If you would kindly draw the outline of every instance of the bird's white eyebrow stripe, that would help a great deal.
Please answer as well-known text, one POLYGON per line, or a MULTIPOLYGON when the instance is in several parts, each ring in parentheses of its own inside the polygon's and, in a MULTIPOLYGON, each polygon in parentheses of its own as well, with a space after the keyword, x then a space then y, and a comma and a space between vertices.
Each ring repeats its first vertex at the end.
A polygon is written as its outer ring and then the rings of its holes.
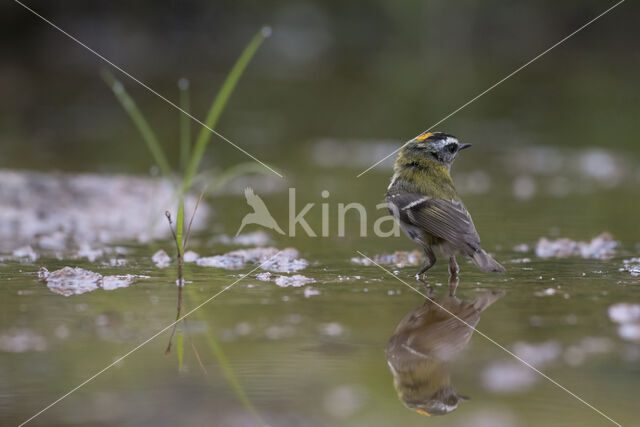
POLYGON ((431 199, 431 197, 429 196, 425 196, 408 204, 402 208, 402 210, 406 210, 411 208, 431 199))

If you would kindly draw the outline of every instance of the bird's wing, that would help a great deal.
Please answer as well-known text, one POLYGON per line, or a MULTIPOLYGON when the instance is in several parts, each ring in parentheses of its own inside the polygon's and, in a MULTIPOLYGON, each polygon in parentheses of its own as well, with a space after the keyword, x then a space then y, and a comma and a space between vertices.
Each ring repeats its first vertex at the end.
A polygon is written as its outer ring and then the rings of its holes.
POLYGON ((417 227, 431 235, 444 239, 452 244, 463 252, 472 254, 480 248, 480 239, 469 213, 461 202, 456 200, 447 200, 414 193, 397 192, 388 195, 387 200, 393 213, 402 221, 417 227))

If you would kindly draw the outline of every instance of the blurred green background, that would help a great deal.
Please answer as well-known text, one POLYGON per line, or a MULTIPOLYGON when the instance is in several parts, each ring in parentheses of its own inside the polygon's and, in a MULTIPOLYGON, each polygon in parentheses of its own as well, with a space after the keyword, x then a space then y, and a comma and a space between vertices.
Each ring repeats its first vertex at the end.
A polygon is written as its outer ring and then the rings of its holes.
MULTIPOLYGON (((326 137, 393 140, 399 143, 409 139, 606 9, 612 2, 497 1, 319 2, 198 1, 138 2, 31 2, 30 6, 168 98, 178 101, 177 79, 190 78, 194 116, 201 118, 239 52, 261 25, 271 25, 274 34, 254 60, 226 109, 218 131, 274 166, 286 170, 308 157, 301 148, 314 139, 326 137)), ((96 171, 147 173, 149 157, 133 128, 98 73, 106 64, 13 2, 2 4, 2 61, 0 65, 0 166, 45 170, 96 171)), ((640 103, 637 84, 640 67, 636 2, 627 2, 437 128, 475 142, 503 144, 532 140, 554 146, 603 146, 638 152, 636 137, 640 131, 637 113, 640 103)), ((168 146, 177 155, 178 124, 175 110, 131 81, 124 81, 168 146)), ((245 159, 231 147, 217 139, 211 163, 237 162, 245 159)))
MULTIPOLYGON (((321 229, 321 191, 330 191, 331 236, 327 238, 272 236, 275 247, 295 246, 313 265, 301 273, 316 279, 320 294, 306 299, 303 288, 282 288, 250 278, 206 307, 188 330, 210 374, 203 375, 185 339, 185 370, 178 372, 175 352, 164 358, 165 335, 41 417, 33 425, 257 425, 224 376, 225 369, 206 347, 211 337, 220 342, 241 385, 262 418, 273 425, 452 425, 457 426, 610 425, 605 419, 543 379, 516 372, 515 389, 497 390, 486 383, 490 367, 514 362, 508 355, 476 334, 452 370, 453 384, 472 399, 449 416, 424 418, 404 408, 396 395, 384 355, 385 345, 401 318, 424 300, 375 266, 366 268, 348 262, 357 249, 371 255, 415 248, 407 238, 360 237, 356 215, 347 216, 347 237, 336 237, 336 203, 361 202, 373 213, 389 184, 391 159, 361 177, 356 175, 614 4, 602 1, 443 1, 275 1, 59 2, 31 1, 25 3, 171 100, 178 101, 178 78, 190 79, 193 115, 201 119, 241 50, 264 24, 273 30, 247 69, 224 112, 216 130, 286 176, 264 178, 272 191, 257 191, 286 231, 288 187, 296 187, 298 210, 307 203, 317 203, 307 218, 316 233, 321 229)), ((456 161, 452 174, 487 249, 509 268, 506 276, 487 276, 461 261, 463 279, 457 295, 469 301, 481 290, 507 290, 507 294, 484 314, 478 328, 510 349, 522 343, 540 346, 549 341, 560 350, 539 368, 624 425, 638 425, 637 391, 640 344, 623 337, 606 312, 613 303, 640 301, 639 280, 621 269, 624 259, 639 255, 640 121, 639 3, 628 1, 437 127, 475 145, 456 161), (620 242, 613 260, 540 259, 512 248, 523 243, 533 245, 542 236, 587 240, 607 230, 620 242)), ((175 317, 175 265, 159 271, 149 259, 157 249, 173 250, 173 241, 164 240, 143 244, 126 242, 128 266, 123 268, 45 256, 36 262, 0 260, 2 340, 24 332, 45 342, 40 350, 0 352, 0 424, 18 424, 169 323, 175 317), (126 289, 61 297, 34 280, 40 264, 52 270, 71 263, 106 274, 147 274, 152 278, 126 289)), ((149 175, 154 164, 134 126, 100 76, 105 63, 12 1, 0 5, 0 168, 54 171, 149 175)), ((247 208, 241 189, 207 201, 215 211, 205 229, 194 236, 192 248, 205 257, 235 249, 212 241, 222 233, 234 234, 247 208)), ((178 164, 178 111, 124 76, 118 75, 148 118, 176 168, 178 164)), ((186 278, 201 299, 187 302, 187 310, 237 279, 236 272, 187 265, 186 278)), ((248 160, 243 154, 214 136, 202 169, 219 169, 248 160)), ((432 272, 432 284, 443 293, 447 267, 441 261, 432 272)), ((399 268, 398 277, 409 280, 416 267, 399 268)), ((378 214, 369 214, 369 231, 378 214)))

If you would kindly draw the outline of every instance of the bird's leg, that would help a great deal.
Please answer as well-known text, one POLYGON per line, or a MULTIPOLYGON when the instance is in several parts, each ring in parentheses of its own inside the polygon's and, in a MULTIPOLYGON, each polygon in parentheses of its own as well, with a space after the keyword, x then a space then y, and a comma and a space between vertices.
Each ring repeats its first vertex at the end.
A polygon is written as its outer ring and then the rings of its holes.
POLYGON ((416 274, 416 278, 418 279, 428 270, 435 264, 436 260, 436 258, 434 252, 429 248, 425 248, 427 249, 424 249, 426 257, 426 262, 424 267, 416 274))
POLYGON ((458 276, 450 276, 449 279, 449 294, 452 298, 455 294, 457 287, 459 283, 459 279, 458 276))
POLYGON ((449 262, 449 273, 451 277, 458 277, 459 267, 456 261, 455 255, 450 257, 449 262))

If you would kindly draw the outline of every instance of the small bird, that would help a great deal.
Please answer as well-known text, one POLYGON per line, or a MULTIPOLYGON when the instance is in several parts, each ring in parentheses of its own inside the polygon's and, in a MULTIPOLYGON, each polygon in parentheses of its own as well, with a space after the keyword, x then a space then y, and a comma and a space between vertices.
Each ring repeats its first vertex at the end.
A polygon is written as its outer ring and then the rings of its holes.
POLYGON ((426 265, 416 274, 418 278, 436 263, 436 254, 449 257, 449 271, 452 276, 457 275, 459 269, 455 256, 459 253, 471 258, 478 267, 485 272, 505 273, 506 269, 481 248, 479 235, 475 229, 472 219, 457 193, 450 172, 451 165, 460 151, 472 145, 467 143, 460 143, 454 136, 440 132, 425 132, 404 144, 394 165, 394 174, 386 194, 388 209, 398 222, 405 233, 424 250, 426 257, 426 265))
POLYGON ((450 296, 439 297, 429 285, 424 286, 426 299, 424 304, 407 314, 399 324, 388 342, 386 350, 387 361, 394 379, 394 386, 400 399, 406 407, 423 415, 445 415, 455 410, 461 401, 470 399, 459 394, 451 382, 449 368, 469 342, 484 310, 504 296, 505 292, 500 290, 478 293, 472 301, 464 301, 455 297, 455 289, 458 284, 458 278, 453 276, 449 280, 450 296))

